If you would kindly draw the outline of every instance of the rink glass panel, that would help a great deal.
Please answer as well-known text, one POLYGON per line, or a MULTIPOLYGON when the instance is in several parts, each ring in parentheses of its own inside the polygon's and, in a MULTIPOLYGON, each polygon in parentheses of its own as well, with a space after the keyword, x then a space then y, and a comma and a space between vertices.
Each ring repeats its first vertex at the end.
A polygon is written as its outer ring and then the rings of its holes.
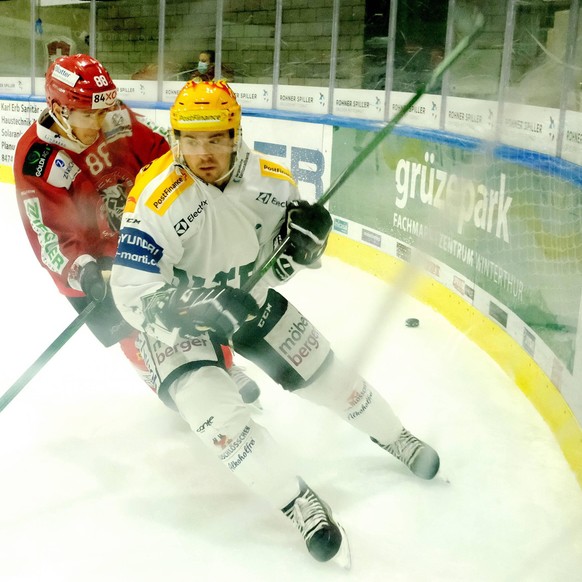
MULTIPOLYGON (((566 10, 568 4, 563 2, 557 3, 544 2, 541 6, 532 6, 525 3, 516 3, 510 7, 515 24, 512 38, 507 40, 511 42, 510 58, 508 77, 504 97, 507 102, 556 108, 560 107, 564 87, 566 70, 571 73, 570 82, 577 79, 579 83, 582 79, 582 71, 579 66, 582 61, 582 47, 580 43, 571 55, 567 55, 567 48, 573 47, 568 41, 570 22, 570 11, 566 10)), ((568 99, 572 105, 576 105, 576 97, 570 84, 568 99)), ((579 38, 581 28, 577 30, 579 38)))
MULTIPOLYGON (((396 30, 394 46, 394 54, 392 90, 412 93, 416 91, 420 85, 426 83, 430 77, 434 68, 444 59, 448 2, 436 2, 429 0, 404 0, 398 2, 396 30)), ((436 86, 429 92, 440 93, 440 86, 436 86)))
MULTIPOLYGON (((379 93, 360 116, 370 120, 386 114, 380 101, 395 97, 384 90, 388 81, 394 93, 409 93, 425 80, 443 55, 470 30, 476 4, 459 0, 429 4, 423 1, 401 0, 397 3, 350 0, 285 0, 236 2, 153 0, 44 5, 18 0, 0 4, 4 25, 0 33, 0 70, 4 94, 40 95, 51 43, 56 57, 68 41, 70 52, 95 50, 127 96, 133 96, 124 82, 150 81, 156 88, 161 80, 182 85, 196 65, 200 50, 221 47, 225 68, 232 67, 235 82, 280 87, 274 109, 301 109, 281 100, 285 85, 297 89, 286 96, 313 102, 313 109, 303 108, 303 113, 333 113, 356 116, 353 111, 336 110, 324 101, 331 82, 340 91, 367 91, 379 93), (330 79, 332 59, 336 63, 334 78, 330 79)), ((473 113, 480 133, 488 120, 504 109, 503 125, 509 120, 531 126, 531 120, 517 118, 511 107, 533 108, 546 107, 544 118, 552 123, 540 138, 553 141, 558 156, 563 139, 563 156, 580 165, 580 136, 582 29, 578 1, 554 3, 525 3, 497 0, 482 6, 488 20, 484 33, 443 80, 442 97, 490 99, 490 111, 473 113)), ((539 177, 534 173, 500 169, 503 162, 497 159, 485 165, 497 178, 503 173, 523 219, 520 224, 541 232, 519 248, 532 250, 543 239, 542 248, 554 258, 562 242, 578 246, 579 198, 560 177, 539 177)), ((575 291, 559 303, 570 315, 559 312, 553 321, 544 306, 549 293, 543 292, 537 301, 528 300, 530 308, 513 304, 510 296, 503 301, 551 343, 570 369, 574 347, 559 347, 550 337, 556 330, 564 339, 577 324, 571 321, 570 297, 579 298, 575 291), (533 306, 537 303, 547 322, 540 326, 533 306)), ((352 157, 366 144, 367 131, 352 130, 353 147, 347 150, 352 157)), ((527 133, 512 133, 511 145, 539 147, 527 133)), ((382 214, 375 212, 363 223, 382 231, 375 223, 382 214)), ((438 146, 442 159, 447 159, 445 146, 438 146)), ((477 251, 483 241, 478 236, 473 242, 477 251)), ((494 249, 495 255, 503 257, 503 246, 494 249)), ((523 275, 545 276, 534 269, 523 275)), ((415 125, 415 116, 411 113, 406 122, 415 125)), ((356 217, 368 204, 358 204, 356 217)), ((578 276, 574 261, 567 266, 578 276)), ((344 154, 334 150, 334 161, 344 154)), ((375 200, 381 210, 385 200, 375 200)), ((154 102, 159 93, 146 100, 154 102)))
MULTIPOLYGON (((471 29, 477 10, 482 10, 487 20, 483 34, 431 93, 445 97, 472 98, 577 111, 581 110, 582 48, 579 0, 525 3, 514 0, 496 0, 486 3, 469 0, 397 0, 222 0, 156 0, 101 2, 69 2, 14 0, 0 3, 3 26, 0 32, 0 72, 5 93, 43 95, 42 82, 50 54, 86 52, 101 59, 116 80, 180 83, 189 79, 202 50, 215 49, 222 76, 238 84, 250 84, 253 93, 289 93, 288 87, 299 89, 286 98, 258 103, 258 107, 379 119, 389 118, 390 91, 405 96, 425 81, 447 52, 471 29), (328 92, 338 88, 342 107, 328 99, 328 92), (369 95, 370 106, 362 107, 362 90, 376 92, 369 95), (348 90, 356 91, 353 98, 360 102, 350 108, 348 90), (10 87, 10 76, 24 79, 10 87)), ((175 85, 167 95, 162 95, 161 87, 155 88, 153 100, 171 101, 177 90, 175 85)), ((152 89, 146 84, 140 100, 149 100, 152 89)))
POLYGON ((197 66, 200 52, 209 49, 214 51, 216 43, 216 14, 217 2, 210 0, 196 0, 188 2, 181 0, 171 0, 166 3, 163 43, 164 67, 163 79, 167 81, 177 81, 184 82, 190 79, 193 71, 197 66))
POLYGON ((0 92, 18 92, 25 93, 25 86, 30 88, 31 62, 31 48, 30 44, 31 28, 30 1, 26 0, 18 0, 11 2, 0 2, 0 20, 3 24, 0 28, 0 76, 7 79, 0 84, 0 92), (7 80, 11 78, 15 80, 11 82, 7 80))
POLYGON ((117 80, 156 80, 158 69, 158 47, 159 33, 158 29, 159 17, 157 0, 142 0, 138 3, 132 0, 117 0, 113 3, 97 2, 96 9, 96 57, 105 64, 113 78, 117 80))
MULTIPOLYGON (((503 0, 496 0, 489 3, 484 11, 486 18, 483 31, 472 46, 468 48, 464 56, 460 61, 453 65, 443 81, 443 91, 450 96, 472 98, 497 100, 500 80, 506 22, 507 2, 503 0)), ((469 2, 456 1, 453 10, 447 23, 447 46, 454 46, 462 38, 470 32, 476 9, 475 3, 469 2)))
POLYGON ((35 94, 44 96, 43 78, 49 63, 53 61, 60 56, 89 52, 90 7, 88 3, 65 4, 59 5, 44 5, 39 1, 36 8, 35 35, 35 73, 39 81, 36 88, 35 94))
POLYGON ((237 83, 263 84, 272 85, 274 69, 273 64, 274 60, 276 13, 273 8, 274 2, 256 3, 256 8, 250 13, 245 7, 245 3, 232 0, 224 3, 223 25, 222 32, 222 48, 221 77, 237 83))
POLYGON ((279 83, 283 85, 293 85, 317 87, 328 87, 329 81, 331 50, 332 16, 332 2, 312 2, 307 5, 296 0, 283 0, 281 38, 279 83))

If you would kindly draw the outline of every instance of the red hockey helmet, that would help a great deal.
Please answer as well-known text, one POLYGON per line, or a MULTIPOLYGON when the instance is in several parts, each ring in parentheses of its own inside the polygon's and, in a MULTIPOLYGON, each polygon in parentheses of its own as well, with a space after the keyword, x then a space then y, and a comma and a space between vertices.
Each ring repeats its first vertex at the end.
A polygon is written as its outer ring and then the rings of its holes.
POLYGON ((86 109, 95 110, 109 108, 115 104, 117 97, 117 89, 108 72, 99 61, 88 55, 82 54, 60 57, 50 64, 45 77, 45 89, 47 102, 50 108, 55 103, 70 109, 86 109))

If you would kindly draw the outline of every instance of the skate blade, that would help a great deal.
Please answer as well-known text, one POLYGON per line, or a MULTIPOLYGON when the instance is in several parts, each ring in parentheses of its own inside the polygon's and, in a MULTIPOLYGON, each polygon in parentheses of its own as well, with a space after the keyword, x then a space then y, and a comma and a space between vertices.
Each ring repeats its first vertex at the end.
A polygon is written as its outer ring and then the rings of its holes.
POLYGON ((336 524, 340 530, 342 535, 342 542, 338 551, 331 561, 342 568, 342 569, 349 570, 351 569, 351 554, 348 540, 347 535, 344 529, 340 524, 336 522, 336 524))

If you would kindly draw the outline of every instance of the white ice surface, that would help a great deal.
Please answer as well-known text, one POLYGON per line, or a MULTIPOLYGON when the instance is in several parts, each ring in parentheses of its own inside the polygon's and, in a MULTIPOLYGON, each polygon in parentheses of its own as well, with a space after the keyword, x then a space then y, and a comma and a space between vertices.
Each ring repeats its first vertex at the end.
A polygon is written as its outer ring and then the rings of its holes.
MULTIPOLYGON (((83 327, 0 414, 0 581, 5 582, 80 582, 293 581, 424 582, 573 581, 582 579, 582 493, 551 432, 521 392, 491 360, 432 309, 403 296, 388 311, 379 308, 388 288, 374 277, 326 257, 323 269, 303 273, 285 287, 285 293, 331 339, 337 353, 349 360, 354 353, 367 355, 359 363, 364 374, 390 401, 407 427, 438 449, 442 459, 442 474, 432 482, 420 481, 361 434, 331 415, 279 389, 251 364, 246 369, 262 383, 264 412, 257 419, 268 426, 309 484, 331 504, 349 534, 353 564, 351 573, 311 560, 291 523, 245 489, 202 446, 182 421, 142 385, 117 347, 105 349, 83 327), (404 327, 406 317, 420 318, 420 328, 404 327), (366 336, 370 319, 376 323, 373 335, 366 336)), ((12 186, 1 185, 0 240, 5 265, 0 294, 3 329, 0 394, 4 392, 76 315, 34 259, 17 215, 12 186)))

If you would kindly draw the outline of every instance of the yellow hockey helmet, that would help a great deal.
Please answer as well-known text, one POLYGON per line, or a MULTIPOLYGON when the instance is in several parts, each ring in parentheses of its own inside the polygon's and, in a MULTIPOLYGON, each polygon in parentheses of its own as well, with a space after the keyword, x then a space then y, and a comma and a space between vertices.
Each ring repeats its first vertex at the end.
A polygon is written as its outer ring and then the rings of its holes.
POLYGON ((241 121, 241 108, 236 99, 236 95, 225 81, 208 81, 202 82, 188 81, 178 94, 170 110, 170 122, 174 131, 217 131, 234 130, 235 139, 238 139, 239 130, 241 121))

